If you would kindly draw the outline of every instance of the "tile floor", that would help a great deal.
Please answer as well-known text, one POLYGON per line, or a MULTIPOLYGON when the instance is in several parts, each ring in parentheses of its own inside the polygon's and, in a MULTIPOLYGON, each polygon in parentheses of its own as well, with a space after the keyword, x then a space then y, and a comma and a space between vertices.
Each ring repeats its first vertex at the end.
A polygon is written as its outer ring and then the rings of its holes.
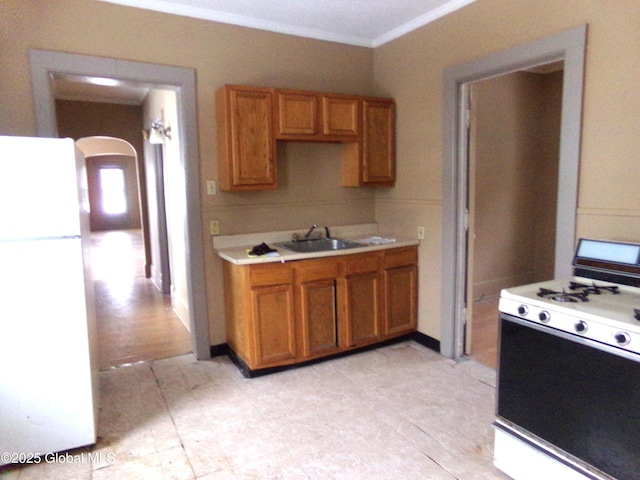
POLYGON ((386 479, 483 480, 508 478, 492 466, 492 455, 495 371, 472 360, 455 363, 413 342, 406 342, 281 373, 245 380, 225 356, 198 362, 190 355, 130 365, 101 372, 101 412, 99 422, 100 439, 95 449, 70 451, 74 463, 51 463, 0 470, 1 479, 126 479, 280 479, 386 479))

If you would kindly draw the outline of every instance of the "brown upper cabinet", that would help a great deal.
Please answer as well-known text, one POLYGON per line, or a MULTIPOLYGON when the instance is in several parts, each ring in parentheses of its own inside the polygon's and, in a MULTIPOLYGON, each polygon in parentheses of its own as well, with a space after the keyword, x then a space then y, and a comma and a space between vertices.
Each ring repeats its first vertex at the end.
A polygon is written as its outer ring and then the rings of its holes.
POLYGON ((332 94, 295 90, 270 89, 227 85, 218 90, 216 99, 217 103, 219 185, 221 190, 263 190, 277 188, 275 160, 276 140, 324 142, 344 143, 342 175, 342 185, 347 186, 393 186, 395 179, 395 104, 393 100, 349 95, 332 94))
POLYGON ((363 99, 362 104, 363 116, 362 141, 347 145, 343 152, 343 160, 342 185, 347 186, 393 186, 395 182, 395 104, 394 100, 378 99, 363 99))
POLYGON ((319 99, 317 94, 311 92, 289 91, 277 91, 276 96, 277 100, 275 116, 277 129, 276 136, 277 139, 305 139, 311 136, 317 136, 319 133, 319 99))
POLYGON ((275 90, 276 99, 276 109, 274 113, 276 128, 276 140, 285 140, 327 142, 357 142, 359 138, 361 118, 361 104, 358 99, 352 96, 291 90, 275 90))
MULTIPOLYGON (((361 102, 356 98, 352 96, 338 95, 322 95, 323 134, 328 136, 349 137, 357 137, 360 133, 361 111, 361 102)), ((341 141, 346 141, 342 138, 341 141)))
POLYGON ((277 188, 275 161, 276 155, 273 131, 273 91, 269 89, 251 88, 236 86, 228 86, 216 91, 216 112, 218 131, 217 143, 218 153, 219 189, 231 191, 264 190, 277 188))

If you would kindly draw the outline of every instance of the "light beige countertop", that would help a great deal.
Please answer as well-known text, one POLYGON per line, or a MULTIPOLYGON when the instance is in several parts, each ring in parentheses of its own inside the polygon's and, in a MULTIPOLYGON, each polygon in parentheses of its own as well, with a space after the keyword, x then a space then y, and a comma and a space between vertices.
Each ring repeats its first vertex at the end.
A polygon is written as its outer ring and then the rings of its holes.
MULTIPOLYGON (((294 261, 315 258, 354 254, 399 247, 415 245, 420 244, 417 239, 402 238, 397 236, 379 233, 376 224, 363 224, 348 226, 330 227, 331 238, 338 238, 356 241, 362 244, 362 247, 317 252, 301 253, 288 250, 275 244, 281 242, 290 241, 293 233, 305 233, 301 230, 278 232, 269 232, 254 234, 219 236, 213 237, 213 244, 215 252, 223 259, 238 265, 294 261), (250 257, 246 252, 262 242, 277 250, 275 256, 267 255, 256 257, 250 257), (381 239, 389 243, 377 243, 381 239)), ((317 231, 323 231, 325 227, 318 227, 317 231)))

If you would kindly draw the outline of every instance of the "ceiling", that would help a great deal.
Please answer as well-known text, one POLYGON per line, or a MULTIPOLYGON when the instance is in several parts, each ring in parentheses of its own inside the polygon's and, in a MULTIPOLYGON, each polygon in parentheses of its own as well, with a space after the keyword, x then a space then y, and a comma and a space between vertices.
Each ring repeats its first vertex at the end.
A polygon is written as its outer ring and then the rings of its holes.
POLYGON ((471 3, 476 0, 97 0, 123 5, 258 29, 311 38, 373 48, 388 42, 471 3))
MULTIPOLYGON (((373 48, 388 42, 471 3, 476 0, 96 0, 105 2, 157 11, 304 37, 373 48)), ((107 79, 67 76, 53 76, 54 98, 61 100, 86 101, 140 105, 150 89, 137 85, 128 85, 122 82, 111 82, 107 79)))
POLYGON ((141 105, 149 91, 149 88, 139 85, 128 84, 124 82, 112 79, 82 76, 54 74, 52 77, 53 93, 54 98, 58 100, 98 102, 134 105, 141 105))

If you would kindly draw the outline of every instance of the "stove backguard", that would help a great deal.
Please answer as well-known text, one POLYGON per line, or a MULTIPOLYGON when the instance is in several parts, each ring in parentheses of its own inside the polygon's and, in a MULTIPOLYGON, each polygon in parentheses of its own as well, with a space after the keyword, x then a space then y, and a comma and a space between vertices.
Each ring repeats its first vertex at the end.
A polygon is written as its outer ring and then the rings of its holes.
POLYGON ((640 287, 640 244, 587 239, 580 239, 573 261, 574 275, 612 283, 640 287))

